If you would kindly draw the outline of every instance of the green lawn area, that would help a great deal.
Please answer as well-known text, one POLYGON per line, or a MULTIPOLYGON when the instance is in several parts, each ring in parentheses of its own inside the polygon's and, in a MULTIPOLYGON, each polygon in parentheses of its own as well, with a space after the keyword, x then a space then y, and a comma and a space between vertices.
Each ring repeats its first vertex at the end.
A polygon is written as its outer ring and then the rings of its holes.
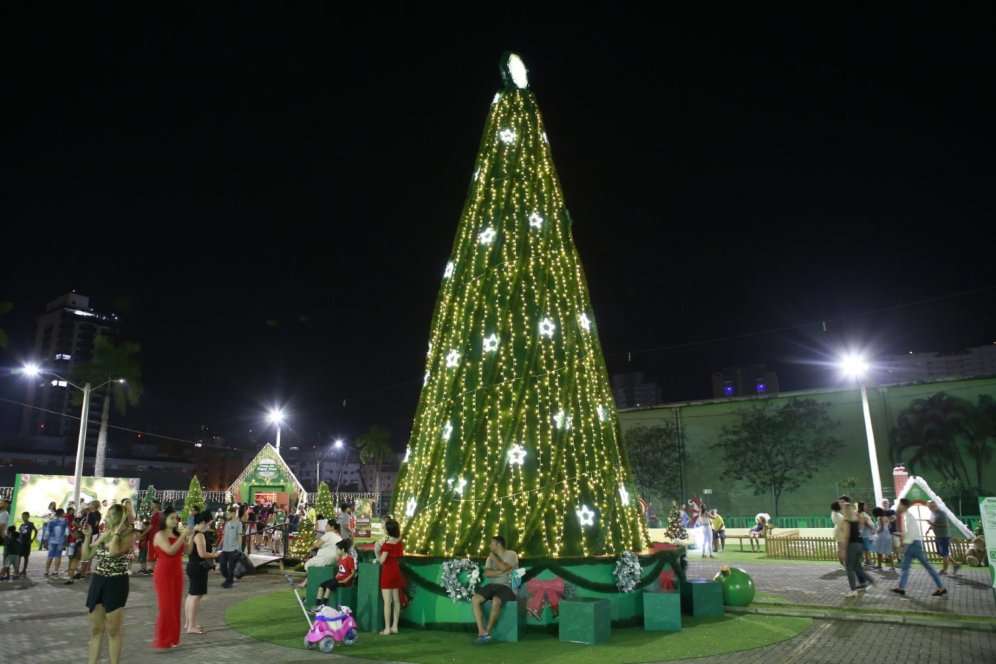
MULTIPOLYGON (((336 653, 375 660, 403 661, 429 664, 467 662, 486 657, 488 663, 513 662, 517 664, 603 664, 607 662, 643 662, 672 660, 751 649, 792 638, 811 625, 809 618, 751 615, 699 620, 683 615, 684 627, 679 633, 644 632, 642 628, 615 628, 608 644, 593 647, 560 643, 555 635, 529 632, 519 644, 501 643, 477 646, 473 642, 473 633, 429 630, 402 627, 401 634, 385 637, 372 633, 363 633, 355 646, 336 646, 336 653)), ((226 612, 226 621, 231 628, 254 638, 290 648, 303 649, 303 639, 308 627, 290 591, 278 591, 257 596, 230 607, 226 612)))

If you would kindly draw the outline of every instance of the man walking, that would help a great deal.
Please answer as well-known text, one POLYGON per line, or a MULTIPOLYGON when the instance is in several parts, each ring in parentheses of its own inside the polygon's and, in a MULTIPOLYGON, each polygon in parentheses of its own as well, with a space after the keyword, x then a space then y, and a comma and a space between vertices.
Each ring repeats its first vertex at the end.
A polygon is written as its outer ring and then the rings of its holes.
POLYGON ((901 566, 901 575, 898 587, 892 591, 900 595, 905 595, 911 565, 914 558, 920 561, 930 575, 937 588, 931 595, 936 596, 945 596, 947 592, 938 573, 929 562, 923 548, 923 535, 917 519, 909 510, 911 503, 907 498, 901 498, 897 507, 897 516, 903 516, 902 541, 906 547, 901 566))
POLYGON ((956 575, 960 567, 951 560, 950 551, 949 521, 947 515, 943 512, 935 501, 929 501, 928 506, 932 513, 931 523, 927 530, 927 533, 933 532, 935 539, 938 554, 942 557, 943 563, 939 575, 945 575, 950 565, 956 575))
POLYGON ((519 566, 517 552, 505 549, 505 539, 501 536, 494 536, 490 543, 490 554, 486 560, 484 574, 488 581, 486 585, 480 587, 472 599, 472 606, 478 630, 477 644, 484 644, 491 641, 491 633, 500 615, 503 602, 515 602, 516 596, 511 586, 511 575, 519 566), (483 603, 490 600, 492 605, 486 629, 483 619, 483 603))
POLYGON ((226 521, 224 525, 220 559, 221 571, 225 579, 222 588, 233 588, 234 567, 241 554, 242 534, 242 524, 238 516, 238 508, 234 504, 226 511, 226 521))
POLYGON ((349 539, 352 541, 355 537, 352 512, 353 508, 352 504, 348 502, 343 502, 340 506, 340 513, 336 519, 340 527, 340 534, 343 539, 349 539))

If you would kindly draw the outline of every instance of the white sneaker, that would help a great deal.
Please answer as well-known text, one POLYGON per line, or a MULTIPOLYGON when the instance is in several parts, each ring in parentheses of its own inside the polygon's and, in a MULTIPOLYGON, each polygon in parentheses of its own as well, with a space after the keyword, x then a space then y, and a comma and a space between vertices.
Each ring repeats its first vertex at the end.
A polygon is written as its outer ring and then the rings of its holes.
POLYGON ((860 591, 856 590, 853 590, 845 594, 845 597, 850 598, 855 598, 860 596, 861 595, 860 591))

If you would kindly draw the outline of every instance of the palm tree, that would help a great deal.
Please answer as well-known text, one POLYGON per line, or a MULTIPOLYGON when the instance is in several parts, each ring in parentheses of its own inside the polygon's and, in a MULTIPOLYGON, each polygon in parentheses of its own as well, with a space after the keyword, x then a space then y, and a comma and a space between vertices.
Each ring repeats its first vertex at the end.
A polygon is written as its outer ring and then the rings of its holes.
MULTIPOLYGON (((0 316, 9 313, 13 308, 13 303, 8 301, 0 301, 0 316)), ((4 329, 0 329, 0 348, 5 348, 8 342, 8 336, 4 329)))
POLYGON ((961 483, 962 487, 968 484, 968 474, 958 444, 958 438, 963 432, 972 409, 971 403, 952 397, 940 391, 926 399, 916 399, 898 415, 896 427, 891 433, 891 445, 894 461, 906 463, 913 473, 918 465, 932 466, 938 470, 944 478, 961 483))
MULTIPOLYGON (((111 402, 113 400, 119 415, 125 415, 128 406, 137 406, 142 394, 141 369, 139 361, 140 345, 134 342, 122 342, 115 344, 108 336, 98 335, 94 343, 94 352, 92 360, 77 367, 74 374, 78 382, 102 383, 110 379, 124 379, 123 383, 112 380, 105 389, 95 460, 94 477, 103 477, 104 471, 111 402)), ((75 395, 73 400, 78 400, 79 396, 75 395)))
POLYGON ((378 425, 373 425, 366 433, 359 437, 358 442, 361 463, 375 466, 375 487, 374 492, 379 505, 380 491, 381 472, 384 461, 389 457, 392 451, 390 444, 390 434, 388 430, 378 425))
POLYGON ((976 490, 983 496, 982 479, 984 466, 992 460, 993 454, 993 448, 989 445, 996 436, 996 402, 991 395, 979 395, 977 403, 972 408, 965 422, 964 433, 968 441, 967 447, 970 455, 974 458, 976 469, 976 490))

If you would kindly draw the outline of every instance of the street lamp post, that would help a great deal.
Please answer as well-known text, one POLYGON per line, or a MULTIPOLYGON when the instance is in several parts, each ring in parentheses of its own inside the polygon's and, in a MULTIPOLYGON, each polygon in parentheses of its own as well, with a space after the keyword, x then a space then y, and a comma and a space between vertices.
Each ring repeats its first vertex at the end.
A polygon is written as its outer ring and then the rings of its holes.
POLYGON ((91 397, 92 392, 101 388, 113 382, 122 383, 126 382, 123 378, 115 379, 109 379, 95 388, 88 382, 81 387, 71 382, 54 372, 43 370, 36 364, 28 363, 22 367, 21 373, 30 378, 45 374, 53 376, 57 379, 66 383, 66 385, 81 391, 83 395, 78 441, 74 473, 74 492, 72 505, 75 510, 79 508, 83 467, 85 455, 85 448, 91 397))
MULTIPOLYGON (((320 456, 316 450, 316 492, 318 489, 318 487, 321 481, 320 478, 320 464, 324 457, 325 456, 320 456)), ((336 450, 342 449, 344 443, 343 439, 339 438, 334 441, 333 446, 336 450)), ((341 474, 341 468, 340 471, 341 474)))
POLYGON ((279 408, 274 408, 269 411, 268 417, 269 421, 276 426, 276 442, 275 447, 278 454, 280 453, 281 441, 281 424, 284 419, 284 412, 279 408))
POLYGON ((864 424, 875 499, 875 505, 880 505, 883 499, 883 494, 878 461, 876 444, 873 430, 865 378, 869 368, 867 363, 861 355, 849 354, 843 357, 839 363, 841 368, 848 377, 858 382, 860 389, 864 424))

